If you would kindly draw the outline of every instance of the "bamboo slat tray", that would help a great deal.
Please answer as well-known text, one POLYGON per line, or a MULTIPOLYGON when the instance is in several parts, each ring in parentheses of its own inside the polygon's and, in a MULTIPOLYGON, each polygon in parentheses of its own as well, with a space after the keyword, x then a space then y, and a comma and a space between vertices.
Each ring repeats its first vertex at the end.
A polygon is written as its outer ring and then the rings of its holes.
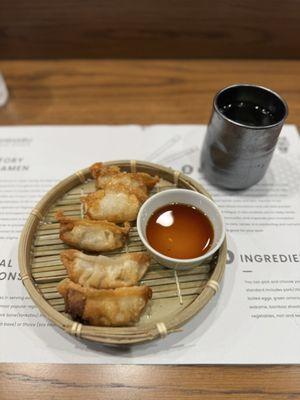
MULTIPOLYGON (((154 262, 142 281, 153 289, 153 297, 139 322, 131 327, 94 327, 75 322, 64 311, 64 300, 57 291, 57 283, 66 277, 66 271, 60 260, 60 251, 68 247, 59 238, 59 225, 54 218, 55 211, 59 209, 64 211, 65 215, 82 217, 84 212, 80 202, 80 197, 95 190, 95 184, 91 177, 89 169, 84 169, 65 179, 48 192, 32 211, 25 225, 21 236, 19 248, 19 265, 23 283, 35 303, 45 316, 65 331, 75 336, 106 344, 122 345, 149 341, 179 330, 183 325, 203 308, 217 291, 225 269, 227 248, 225 240, 222 246, 207 265, 203 265, 187 271, 175 271, 166 269, 154 262)), ((157 175, 161 178, 151 194, 174 187, 184 188, 200 192, 209 197, 208 192, 197 182, 177 171, 151 163, 125 160, 104 163, 108 165, 119 165, 122 170, 146 172, 153 175, 157 175)), ((132 227, 127 245, 120 251, 111 252, 106 255, 145 250, 137 234, 136 228, 132 227)))

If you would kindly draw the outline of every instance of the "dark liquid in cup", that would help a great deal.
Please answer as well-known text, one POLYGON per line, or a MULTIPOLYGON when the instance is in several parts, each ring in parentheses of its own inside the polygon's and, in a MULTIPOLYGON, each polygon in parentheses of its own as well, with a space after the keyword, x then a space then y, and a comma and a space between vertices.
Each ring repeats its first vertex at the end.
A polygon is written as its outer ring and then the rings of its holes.
POLYGON ((267 109, 259 105, 252 102, 246 101, 237 101, 225 105, 220 108, 220 112, 233 121, 247 125, 254 126, 266 126, 271 125, 275 123, 275 119, 272 113, 267 109))

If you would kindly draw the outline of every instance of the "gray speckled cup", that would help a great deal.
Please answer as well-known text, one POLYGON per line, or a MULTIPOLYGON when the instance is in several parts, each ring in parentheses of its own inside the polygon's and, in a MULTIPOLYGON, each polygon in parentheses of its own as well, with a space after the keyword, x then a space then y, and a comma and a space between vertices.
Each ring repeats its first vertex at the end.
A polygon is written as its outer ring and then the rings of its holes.
POLYGON ((202 169, 206 177, 212 184, 228 189, 245 189, 255 184, 262 179, 269 165, 281 130, 288 113, 287 103, 277 94, 269 89, 255 85, 243 84, 238 84, 226 88, 217 93, 214 99, 212 115, 208 127, 202 151, 201 160, 202 169), (266 109, 272 113, 273 120, 271 124, 258 126, 240 122, 226 116, 222 111, 226 105, 236 102, 250 102, 266 109))

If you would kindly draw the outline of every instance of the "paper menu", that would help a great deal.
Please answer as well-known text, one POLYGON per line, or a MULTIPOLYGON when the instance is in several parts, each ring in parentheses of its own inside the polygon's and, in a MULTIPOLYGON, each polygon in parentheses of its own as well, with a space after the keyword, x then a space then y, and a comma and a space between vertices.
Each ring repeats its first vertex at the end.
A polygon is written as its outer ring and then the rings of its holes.
POLYGON ((300 173, 300 142, 295 126, 286 126, 279 142, 268 173, 258 185, 243 192, 230 192, 211 187, 203 178, 199 169, 200 150, 206 126, 184 125, 168 126, 143 126, 87 126, 1 127, 0 132, 0 340, 1 347, 0 361, 7 362, 129 363, 295 363, 300 361, 299 331, 300 327, 300 195, 299 191, 300 173), (17 250, 19 233, 30 210, 45 192, 61 179, 96 161, 114 159, 144 159, 170 166, 200 180, 211 193, 221 208, 226 221, 228 236, 228 261, 222 290, 199 315, 184 327, 183 332, 170 335, 165 339, 123 350, 108 348, 72 338, 43 318, 28 296, 19 279, 17 264, 17 250))

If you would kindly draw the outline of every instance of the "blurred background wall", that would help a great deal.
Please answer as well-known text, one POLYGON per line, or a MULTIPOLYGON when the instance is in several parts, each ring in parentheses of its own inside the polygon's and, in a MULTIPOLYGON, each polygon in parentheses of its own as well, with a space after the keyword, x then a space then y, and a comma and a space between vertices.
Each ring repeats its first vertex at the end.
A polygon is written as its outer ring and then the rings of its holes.
POLYGON ((0 0, 0 58, 10 59, 36 58, 222 58, 300 58, 300 0, 294 0, 178 0, 13 0, 0 0))

